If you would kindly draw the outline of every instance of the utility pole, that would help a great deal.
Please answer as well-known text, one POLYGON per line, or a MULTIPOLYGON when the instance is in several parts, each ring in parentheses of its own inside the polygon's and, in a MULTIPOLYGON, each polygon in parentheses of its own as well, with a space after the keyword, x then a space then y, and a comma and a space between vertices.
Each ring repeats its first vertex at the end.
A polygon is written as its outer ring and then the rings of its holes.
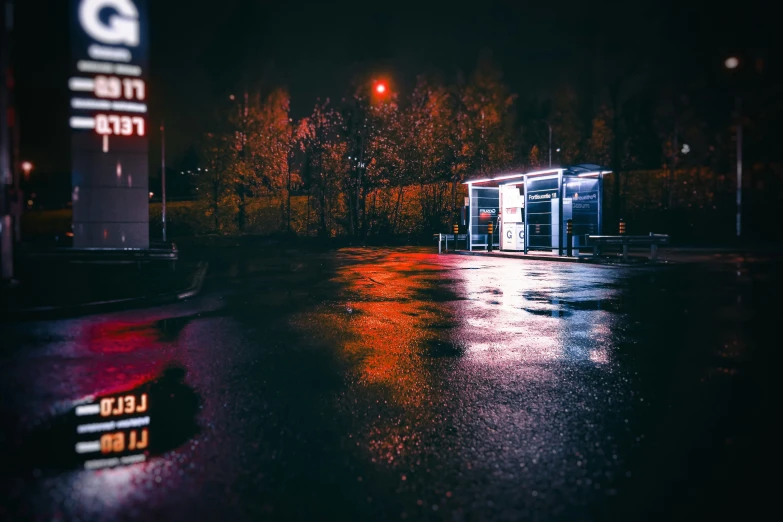
POLYGON ((10 132, 8 119, 9 99, 9 76, 10 64, 9 49, 12 20, 13 6, 10 0, 3 0, 0 11, 0 280, 10 282, 13 277, 13 234, 11 222, 11 217, 8 213, 7 191, 6 186, 11 184, 13 179, 10 155, 10 132))
POLYGON ((552 129, 551 124, 548 124, 549 136, 549 147, 548 151, 549 157, 549 166, 551 169, 552 165, 552 129))
POLYGON ((165 243, 167 239, 166 204, 166 177, 165 154, 165 129, 163 120, 162 119, 160 128, 161 132, 161 185, 162 207, 162 238, 165 243))
POLYGON ((741 225, 742 203, 742 118, 742 101, 740 96, 736 96, 737 127, 736 136, 737 155, 736 176, 737 177, 736 200, 737 211, 736 218, 736 235, 738 239, 741 237, 741 225))
MULTIPOLYGON (((736 236, 739 240, 741 236, 742 192, 742 99, 738 92, 735 99, 736 135, 736 154, 737 158, 736 171, 736 236)), ((737 56, 728 56, 724 62, 726 69, 739 72, 740 60, 737 56)), ((739 91, 741 84, 734 86, 739 91)))
POLYGON ((291 172, 292 164, 295 159, 295 130, 292 124, 290 131, 288 147, 289 147, 287 158, 287 221, 286 230, 290 235, 291 229, 291 172))
POLYGON ((675 186, 675 180, 679 147, 678 138, 678 126, 676 118, 673 129, 671 166, 667 190, 667 208, 670 214, 673 204, 673 189, 675 186))

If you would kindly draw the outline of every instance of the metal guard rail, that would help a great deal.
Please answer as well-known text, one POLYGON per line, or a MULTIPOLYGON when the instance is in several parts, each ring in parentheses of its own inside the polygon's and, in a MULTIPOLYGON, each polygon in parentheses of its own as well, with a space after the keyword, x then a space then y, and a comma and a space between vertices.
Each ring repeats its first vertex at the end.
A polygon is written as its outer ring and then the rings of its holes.
POLYGON ((446 234, 440 233, 438 234, 433 234, 433 238, 438 240, 438 253, 440 254, 443 252, 442 247, 444 240, 445 242, 445 251, 448 252, 448 241, 450 240, 455 241, 454 245, 454 249, 457 250, 457 245, 456 241, 462 240, 463 241, 467 241, 468 233, 461 234, 457 234, 455 240, 455 234, 446 234))
POLYGON ((651 249, 650 259, 657 259, 659 245, 668 244, 670 239, 669 234, 655 234, 651 232, 649 235, 617 235, 613 236, 605 235, 590 235, 586 236, 587 248, 592 248, 594 257, 600 255, 601 246, 606 245, 622 245, 623 253, 623 260, 627 260, 629 245, 649 245, 651 249))

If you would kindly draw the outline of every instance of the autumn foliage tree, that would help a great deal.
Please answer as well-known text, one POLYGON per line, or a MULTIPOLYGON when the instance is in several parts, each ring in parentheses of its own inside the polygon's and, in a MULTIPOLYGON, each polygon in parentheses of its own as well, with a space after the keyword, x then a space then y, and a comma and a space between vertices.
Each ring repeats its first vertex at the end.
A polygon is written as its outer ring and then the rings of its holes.
MULTIPOLYGON (((454 123, 455 107, 455 99, 448 87, 427 77, 420 76, 412 93, 409 105, 402 119, 403 148, 407 159, 405 180, 409 183, 419 185, 421 204, 424 222, 430 225, 434 222, 442 221, 452 209, 455 192, 453 188, 458 179, 454 167, 454 141, 456 130, 454 123), (444 185, 452 185, 449 198, 444 198, 444 185)), ((398 188, 398 200, 395 209, 395 226, 401 204, 402 188, 398 188)))
POLYGON ((348 147, 343 135, 344 127, 341 114, 332 107, 328 99, 324 102, 317 102, 308 118, 302 120, 298 127, 296 139, 305 155, 303 170, 303 180, 309 188, 308 205, 309 210, 310 196, 314 195, 315 212, 318 218, 318 227, 319 235, 328 237, 332 235, 334 221, 340 218, 341 194, 345 194, 349 187, 347 176, 349 168, 348 147))
MULTIPOLYGON (((415 230, 431 231, 449 225, 459 207, 460 183, 472 176, 489 175, 510 168, 521 171, 579 163, 593 163, 608 167, 614 172, 607 186, 607 208, 616 213, 623 193, 633 193, 625 184, 633 179, 624 173, 641 169, 664 169, 662 179, 667 185, 659 191, 660 207, 686 206, 695 201, 689 180, 674 182, 679 168, 700 169, 694 181, 707 189, 708 199, 696 202, 700 207, 719 201, 715 194, 725 186, 703 172, 705 167, 718 168, 726 162, 726 129, 711 126, 703 114, 706 104, 682 86, 669 85, 628 62, 621 71, 592 88, 581 88, 571 82, 544 93, 526 92, 524 99, 511 92, 497 66, 484 54, 472 74, 450 83, 432 75, 418 77, 412 90, 406 92, 387 81, 383 92, 372 89, 377 78, 365 76, 353 83, 351 95, 336 103, 318 101, 309 115, 294 123, 290 115, 288 93, 282 89, 244 93, 222 111, 213 131, 204 138, 201 155, 208 163, 197 184, 203 210, 214 231, 245 231, 248 225, 267 220, 290 224, 292 190, 306 198, 305 234, 314 229, 323 237, 346 234, 357 238, 415 230), (279 204, 280 218, 256 210, 262 197, 279 204), (690 146, 683 153, 684 139, 690 146)), ((604 78, 606 71, 597 67, 593 78, 604 78)))
POLYGON ((512 109, 515 97, 502 80, 502 73, 485 57, 480 61, 476 70, 468 82, 457 86, 457 107, 455 113, 456 126, 455 133, 455 161, 453 169, 457 179, 463 181, 468 174, 478 174, 485 175, 490 171, 505 168, 511 163, 513 146, 513 114, 512 109))
POLYGON ((226 217, 231 216, 240 234, 245 230, 249 217, 248 207, 253 198, 262 195, 278 195, 285 187, 289 172, 289 152, 293 143, 293 136, 289 113, 289 96, 285 90, 276 89, 264 96, 259 92, 246 92, 220 114, 216 131, 206 135, 204 147, 204 155, 209 166, 199 181, 199 194, 206 207, 206 215, 212 219, 215 231, 222 232, 227 227, 226 217))

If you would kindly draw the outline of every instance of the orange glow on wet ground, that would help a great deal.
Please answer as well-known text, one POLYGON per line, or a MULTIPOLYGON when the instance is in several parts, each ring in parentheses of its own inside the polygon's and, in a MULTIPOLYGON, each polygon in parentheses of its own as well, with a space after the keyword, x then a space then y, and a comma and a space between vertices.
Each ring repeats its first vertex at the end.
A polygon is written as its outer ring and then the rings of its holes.
MULTIPOLYGON (((561 267, 547 271, 549 264, 440 255, 419 250, 381 251, 369 248, 348 248, 336 253, 336 273, 332 281, 342 288, 338 298, 293 319, 293 326, 307 331, 307 335, 337 349, 342 359, 350 363, 357 387, 378 390, 384 398, 380 416, 369 419, 361 438, 372 461, 397 466, 426 439, 425 433, 439 425, 438 411, 454 401, 470 403, 473 399, 454 392, 454 383, 443 382, 440 372, 453 373, 458 380, 470 375, 504 388, 508 379, 522 387, 548 388, 562 382, 564 368, 579 365, 611 367, 611 354, 605 348, 615 318, 600 302, 582 301, 587 298, 595 299, 596 282, 601 278, 593 269, 581 270, 561 267), (452 389, 444 395, 444 387, 452 389)), ((513 414, 513 426, 527 426, 529 414, 513 414)), ((490 416, 505 416, 512 412, 486 411, 490 416)), ((601 291, 608 304, 614 292, 601 291)), ((539 425, 541 433, 557 429, 539 425)), ((482 436, 496 438, 494 429, 482 436)))

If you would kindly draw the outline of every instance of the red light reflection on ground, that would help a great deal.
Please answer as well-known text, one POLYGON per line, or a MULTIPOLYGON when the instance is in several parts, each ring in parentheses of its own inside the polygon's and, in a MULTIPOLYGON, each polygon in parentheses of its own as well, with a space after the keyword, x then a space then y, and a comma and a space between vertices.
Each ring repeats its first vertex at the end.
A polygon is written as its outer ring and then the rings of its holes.
POLYGON ((148 349, 160 340, 160 332, 151 322, 136 323, 117 321, 108 321, 91 325, 86 335, 88 344, 91 351, 103 353, 114 353, 129 352, 141 349, 148 349))
MULTIPOLYGON (((408 410, 426 411, 425 405, 438 401, 423 355, 426 343, 437 335, 431 326, 444 320, 448 313, 436 304, 420 298, 417 293, 427 286, 425 282, 444 270, 434 254, 414 253, 385 254, 377 263, 354 263, 358 258, 364 261, 375 253, 369 249, 352 249, 339 252, 339 259, 344 262, 338 269, 335 281, 344 285, 346 299, 295 319, 296 324, 331 345, 341 347, 343 358, 355 362, 359 385, 382 386, 386 390, 389 401, 408 410)), ((415 427, 396 423, 387 419, 376 419, 368 429, 368 448, 374 459, 390 464, 419 443, 420 435, 415 427)))

